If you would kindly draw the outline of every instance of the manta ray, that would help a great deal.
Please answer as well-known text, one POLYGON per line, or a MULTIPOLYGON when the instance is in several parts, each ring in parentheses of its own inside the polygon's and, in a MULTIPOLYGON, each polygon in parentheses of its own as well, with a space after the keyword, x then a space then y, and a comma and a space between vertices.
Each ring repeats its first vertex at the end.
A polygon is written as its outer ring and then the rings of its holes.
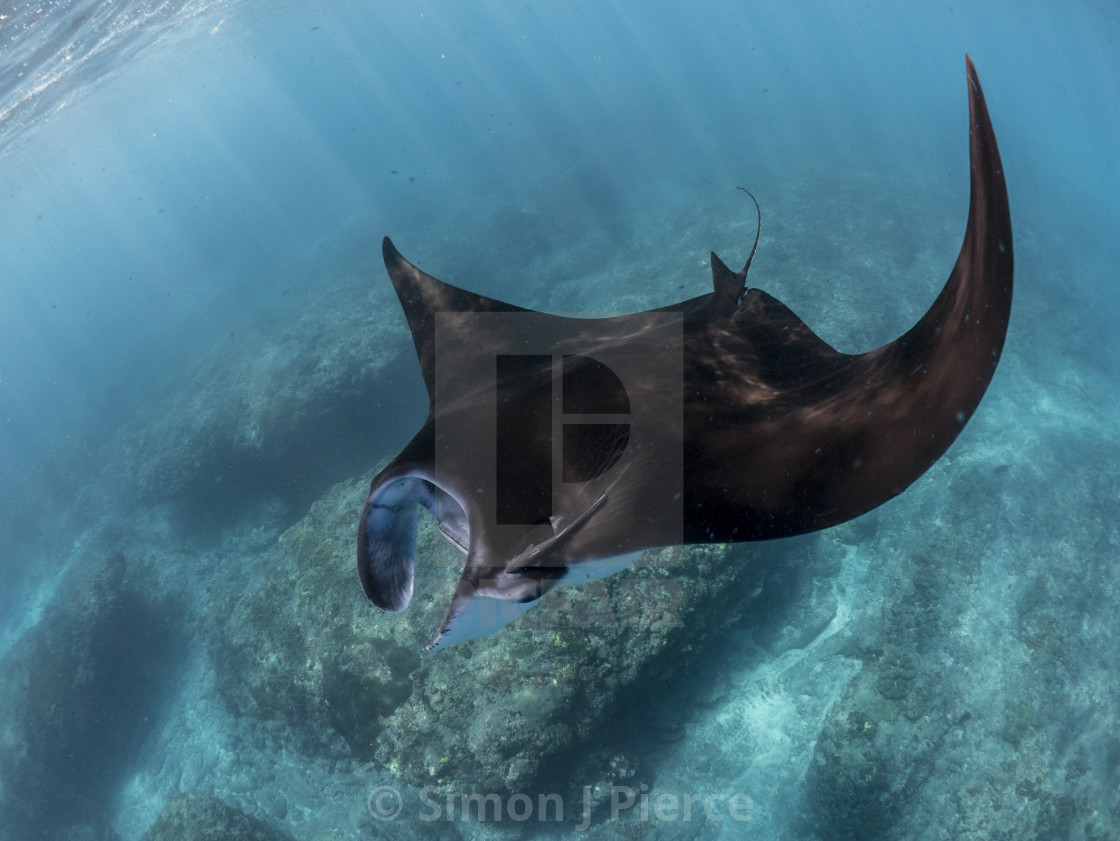
POLYGON ((976 409, 998 365, 1009 321, 1013 282, 1012 232, 1004 174, 984 96, 972 61, 968 58, 970 202, 963 243, 948 280, 928 311, 906 334, 875 350, 849 356, 830 347, 781 301, 745 283, 761 231, 742 270, 733 271, 711 253, 712 292, 647 312, 607 318, 572 318, 535 312, 451 286, 416 268, 385 237, 383 258, 409 326, 431 404, 425 423, 400 453, 374 477, 359 521, 357 558, 360 583, 368 599, 382 611, 401 612, 411 601, 418 508, 428 509, 443 535, 467 554, 464 568, 442 626, 425 651, 489 633, 524 611, 555 586, 589 580, 623 568, 646 549, 676 545, 757 541, 812 532, 854 519, 901 493, 947 451, 976 409))

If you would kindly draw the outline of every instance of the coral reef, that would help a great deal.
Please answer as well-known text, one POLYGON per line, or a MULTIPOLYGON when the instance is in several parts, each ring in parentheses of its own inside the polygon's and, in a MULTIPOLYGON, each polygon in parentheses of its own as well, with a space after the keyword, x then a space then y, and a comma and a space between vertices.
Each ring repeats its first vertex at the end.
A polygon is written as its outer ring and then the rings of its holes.
POLYGON ((898 650, 890 650, 879 659, 879 673, 876 686, 880 694, 888 700, 900 701, 909 695, 914 686, 917 675, 917 669, 914 658, 910 653, 898 650))
POLYGON ((878 735, 880 730, 869 717, 854 709, 840 708, 830 717, 820 735, 805 785, 813 824, 820 836, 838 840, 881 838, 895 822, 903 803, 891 787, 895 770, 889 751, 884 751, 878 735))
MULTIPOLYGON (((249 815, 301 838, 432 837, 477 840, 528 836, 538 825, 417 818, 420 786, 437 786, 440 797, 562 792, 570 817, 590 790, 590 839, 706 837, 714 828, 604 818, 612 784, 658 792, 747 793, 755 802, 750 833, 780 839, 1117 838, 1120 821, 1120 741, 1116 737, 1120 652, 1115 639, 1120 509, 1116 488, 1115 408, 1088 372, 1061 370, 1053 383, 1025 375, 1025 349, 1010 346, 994 388, 957 447, 896 501, 845 526, 784 543, 650 552, 629 572, 553 594, 502 632, 429 655, 419 653, 442 619, 464 559, 421 515, 414 602, 405 614, 383 615, 363 601, 354 571, 354 523, 376 461, 415 428, 425 401, 399 312, 374 250, 354 277, 324 279, 304 305, 221 346, 126 446, 132 479, 145 498, 138 510, 112 511, 129 571, 118 577, 119 560, 90 566, 100 589, 75 627, 27 634, 0 669, 7 716, 1 728, 5 818, 60 839, 114 837, 100 803, 124 803, 112 820, 123 838, 137 839, 166 797, 174 798, 149 837, 274 832, 249 815), (196 594, 202 642, 189 687, 122 789, 123 752, 80 781, 26 721, 44 721, 67 752, 107 737, 79 707, 156 710, 145 695, 67 693, 84 679, 83 633, 144 591, 134 577, 143 569, 167 590, 196 594), (405 810, 396 822, 380 821, 362 807, 371 789, 400 789, 405 810), (50 771, 74 794, 74 813, 56 818, 34 781, 50 771), (230 530, 179 530, 179 517, 236 519, 230 530), (1071 413, 1079 395, 1091 394, 1100 417, 1071 413)), ((679 217, 658 220, 674 253, 645 282, 623 263, 536 253, 552 216, 515 205, 493 216, 549 285, 510 292, 519 303, 642 309, 666 300, 705 257, 689 251, 707 198, 679 217)), ((899 200, 885 200, 881 219, 859 222, 847 212, 857 196, 840 182, 820 206, 843 224, 825 234, 790 222, 822 172, 773 186, 780 206, 761 251, 777 274, 811 278, 804 256, 830 262, 856 245, 887 279, 928 256, 920 243, 894 240, 899 200)), ((926 293, 885 281, 861 300, 855 272, 808 284, 824 330, 857 350, 891 338, 926 293)), ((491 252, 457 267, 468 280, 502 265, 505 253, 491 252)), ((102 496, 97 488, 64 515, 79 526, 102 496)), ((39 520, 16 545, 33 543, 39 525, 65 533, 52 518, 25 505, 39 520)), ((1067 348, 1078 332, 1069 321, 1046 348, 1067 348)), ((753 218, 726 230, 738 242, 753 234, 753 218)), ((149 727, 133 717, 125 752, 149 727)), ((463 244, 448 232, 444 254, 463 244)))

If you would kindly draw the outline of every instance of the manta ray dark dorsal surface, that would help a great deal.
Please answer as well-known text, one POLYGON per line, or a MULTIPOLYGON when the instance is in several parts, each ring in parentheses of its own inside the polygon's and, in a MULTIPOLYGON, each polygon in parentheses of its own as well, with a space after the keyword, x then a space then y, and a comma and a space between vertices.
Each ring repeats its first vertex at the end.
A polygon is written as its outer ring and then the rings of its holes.
POLYGON ((951 276, 928 311, 906 334, 876 350, 852 356, 834 351, 785 305, 761 290, 745 288, 748 265, 735 273, 712 254, 713 292, 650 312, 605 319, 575 319, 536 313, 444 283, 416 268, 385 238, 384 259, 407 319, 432 404, 426 422, 402 452, 374 478, 359 524, 357 563, 363 591, 382 610, 402 611, 411 599, 417 506, 428 508, 443 534, 468 556, 445 621, 428 649, 493 631, 559 583, 576 583, 616 570, 646 548, 675 544, 762 540, 824 529, 860 515, 901 493, 945 452, 977 408, 1000 358, 1009 320, 1013 285, 1013 253, 1009 205, 998 148, 975 69, 968 58, 970 202, 964 240, 951 276), (566 423, 552 489, 546 487, 560 428, 546 417, 562 404, 564 412, 590 412, 591 423, 566 423), (494 320, 524 319, 520 332, 494 328, 494 320), (626 367, 628 359, 648 359, 646 367, 626 367))
POLYGON ((971 60, 967 60, 970 118, 970 206, 964 241, 947 283, 924 317, 902 337, 870 353, 849 356, 833 350, 783 304, 760 290, 748 289, 730 322, 686 338, 686 377, 697 392, 717 395, 714 399, 686 402, 686 518, 686 542, 756 540, 810 532, 852 519, 898 495, 947 450, 977 407, 997 367, 1009 321, 1013 283, 1013 258, 1010 213, 1001 161, 984 97, 971 60), (753 447, 739 450, 733 462, 724 457, 742 428, 750 427, 753 447), (727 358, 738 360, 737 370, 727 374, 727 358))

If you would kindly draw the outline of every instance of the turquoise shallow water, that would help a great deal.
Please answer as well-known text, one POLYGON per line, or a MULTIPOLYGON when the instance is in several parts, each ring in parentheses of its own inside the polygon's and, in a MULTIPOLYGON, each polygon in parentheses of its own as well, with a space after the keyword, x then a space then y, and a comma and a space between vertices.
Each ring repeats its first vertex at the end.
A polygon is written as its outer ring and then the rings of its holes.
POLYGON ((632 807, 596 810, 588 834, 747 838, 1113 837, 1117 832, 1117 507, 1117 269, 1120 21, 1106 4, 923 6, 823 4, 811 11, 760 4, 397 4, 391 9, 282 3, 58 3, 13 8, 0 22, 0 416, 0 647, 6 717, 0 805, 5 837, 139 838, 164 814, 153 838, 252 819, 292 838, 545 836, 574 828, 582 784, 634 791, 632 807), (977 62, 1004 158, 1016 238, 1016 300, 1005 355, 978 413, 945 457, 904 495, 861 520, 815 535, 694 562, 653 557, 633 577, 570 597, 596 620, 544 628, 536 612, 472 649, 412 658, 440 620, 460 559, 422 530, 426 567, 409 614, 384 618, 363 602, 350 552, 365 483, 424 420, 424 394, 404 323, 379 259, 383 234, 433 275, 518 305, 554 312, 619 313, 661 306, 708 291, 710 250, 738 266, 749 251, 756 219, 737 185, 750 187, 763 207, 762 241, 750 276, 844 352, 874 348, 906 330, 935 297, 957 254, 967 211, 965 51, 977 62), (648 595, 663 576, 696 602, 677 636, 647 637, 618 626, 627 591, 648 595), (505 818, 463 819, 462 781, 474 775, 505 818), (557 791, 569 800, 565 824, 517 810, 557 791), (695 576, 715 563, 722 586, 703 592, 695 576), (733 796, 749 798, 748 821, 729 817, 733 796), (20 778, 58 801, 21 794, 20 778))

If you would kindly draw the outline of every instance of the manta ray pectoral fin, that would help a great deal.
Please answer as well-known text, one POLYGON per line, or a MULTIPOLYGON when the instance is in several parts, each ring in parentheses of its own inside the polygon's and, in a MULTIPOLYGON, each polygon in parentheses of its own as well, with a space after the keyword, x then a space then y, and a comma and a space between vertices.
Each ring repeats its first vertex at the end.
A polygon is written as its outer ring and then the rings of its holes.
MULTIPOLYGON (((558 526, 552 536, 529 547, 510 560, 504 569, 486 566, 479 556, 469 554, 454 597, 439 631, 423 650, 429 651, 489 634, 521 616, 535 604, 547 589, 568 576, 567 567, 548 563, 550 552, 560 549, 607 504, 607 494, 603 493, 584 511, 571 521, 558 526)), ((580 577, 579 581, 600 577, 593 570, 580 577)), ((620 566, 610 566, 608 572, 616 571, 620 566)), ((627 564, 634 559, 628 556, 627 564)))
POLYGON ((424 653, 490 634, 521 616, 534 605, 534 601, 521 602, 481 595, 469 595, 461 598, 457 595, 439 631, 423 648, 424 653))
POLYGON ((583 513, 570 522, 565 524, 558 529, 552 536, 525 549, 507 563, 505 569, 505 573, 516 573, 521 572, 530 567, 538 566, 540 560, 546 559, 549 552, 560 547, 564 543, 572 537, 577 530, 589 521, 592 516, 600 510, 607 501, 607 494, 603 493, 583 513))
POLYGON ((1013 293, 1013 243, 1008 194, 994 131, 974 66, 968 58, 970 197, 965 233, 957 260, 939 295, 918 322, 901 337, 877 349, 857 355, 841 354, 829 346, 784 304, 759 289, 748 289, 714 353, 705 347, 712 334, 698 330, 691 380, 703 398, 686 402, 686 541, 767 539, 805 533, 843 523, 887 502, 921 476, 951 445, 978 406, 996 370, 1008 329, 1013 293))
POLYGON ((383 257, 388 273, 406 317, 430 400, 434 398, 435 376, 435 312, 529 312, 523 308, 473 293, 444 282, 422 271, 400 254, 388 236, 383 241, 383 257))
POLYGON ((438 632, 423 650, 428 651, 489 634, 517 619, 534 605, 542 593, 541 582, 529 575, 509 574, 498 568, 486 566, 479 554, 469 554, 464 569, 446 615, 438 632))

